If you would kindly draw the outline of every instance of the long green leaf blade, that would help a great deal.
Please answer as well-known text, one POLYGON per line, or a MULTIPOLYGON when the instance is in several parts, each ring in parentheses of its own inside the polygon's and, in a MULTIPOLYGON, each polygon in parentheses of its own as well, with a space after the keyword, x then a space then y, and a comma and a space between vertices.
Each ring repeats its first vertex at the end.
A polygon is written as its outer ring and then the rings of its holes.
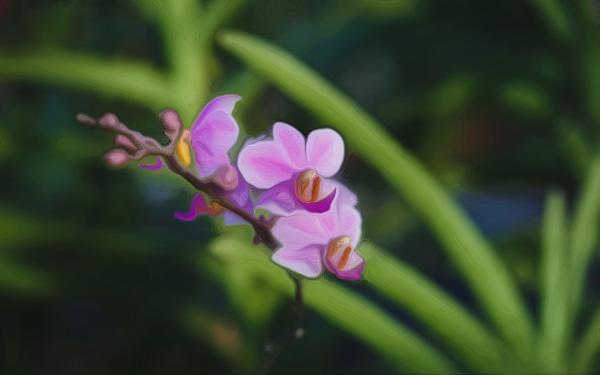
POLYGON ((571 327, 576 320, 584 288, 584 281, 593 252, 598 240, 598 227, 600 216, 600 156, 596 156, 591 160, 586 180, 584 184, 582 192, 574 211, 569 247, 571 256, 570 279, 571 297, 569 322, 571 327))
POLYGON ((222 32, 217 40, 221 45, 326 123, 337 128, 355 150, 387 179, 391 186, 401 193, 424 220, 442 243, 455 263, 465 276, 484 309, 498 328, 525 361, 532 357, 532 327, 530 319, 513 281, 505 268, 483 236, 455 202, 413 156, 406 152, 376 120, 360 109, 358 105, 305 65, 286 52, 258 38, 239 32, 222 32))
POLYGON ((564 195, 558 192, 550 192, 547 197, 546 206, 542 222, 542 257, 541 280, 542 292, 540 352, 541 363, 545 364, 551 372, 565 372, 565 359, 566 341, 568 337, 568 318, 570 302, 569 269, 565 266, 569 264, 567 248, 568 244, 566 205, 564 195))
POLYGON ((168 94, 169 90, 167 79, 162 74, 150 65, 142 62, 135 62, 120 60, 110 60, 93 55, 74 54, 57 51, 24 54, 12 54, 4 53, 0 54, 0 82, 10 80, 28 80, 38 82, 44 82, 88 90, 107 95, 118 96, 153 109, 160 109, 164 106, 173 103, 168 94))
POLYGON ((449 348, 474 370, 478 372, 507 372, 514 363, 501 341, 487 330, 476 318, 450 296, 435 285, 427 278, 412 267, 382 250, 369 243, 363 243, 360 250, 367 261, 364 276, 365 280, 377 291, 410 311, 415 318, 419 320, 448 344, 449 348))
POLYGON ((572 372, 575 373, 584 373, 592 371, 591 366, 600 353, 600 308, 595 313, 589 325, 587 326, 583 336, 574 349, 574 358, 572 372))

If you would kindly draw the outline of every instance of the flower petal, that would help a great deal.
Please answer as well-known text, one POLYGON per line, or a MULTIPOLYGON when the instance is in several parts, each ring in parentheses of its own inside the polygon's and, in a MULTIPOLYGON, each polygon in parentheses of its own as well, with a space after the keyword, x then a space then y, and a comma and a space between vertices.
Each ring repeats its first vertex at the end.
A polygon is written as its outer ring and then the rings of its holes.
POLYGON ((295 166, 283 152, 280 145, 271 141, 260 141, 245 146, 241 151, 238 157, 238 167, 244 179, 251 185, 260 189, 267 189, 272 187, 291 178, 297 170, 295 166))
POLYGON ((362 272, 364 268, 365 263, 363 259, 359 254, 355 253, 353 254, 355 261, 354 259, 355 266, 351 268, 348 267, 344 270, 340 270, 331 265, 327 259, 326 261, 327 268, 339 278, 341 279, 354 281, 362 279, 362 272))
POLYGON ((191 130, 191 144, 194 149, 200 177, 205 177, 211 174, 223 164, 225 160, 229 160, 227 153, 235 143, 239 134, 239 127, 232 115, 235 104, 241 97, 234 95, 224 95, 216 98, 206 105, 196 120, 191 130))
POLYGON ((298 250, 313 245, 326 245, 330 239, 329 235, 323 228, 321 221, 315 218, 324 214, 312 214, 304 212, 299 212, 292 216, 279 218, 274 225, 272 229, 272 233, 283 246, 285 248, 292 250, 298 250))
MULTIPOLYGON (((250 190, 248 185, 242 178, 238 178, 238 184, 236 188, 226 194, 226 198, 232 201, 239 207, 246 212, 252 215, 254 210, 253 203, 252 199, 250 195, 250 190)), ((225 225, 251 225, 236 214, 231 212, 227 210, 224 214, 224 221, 225 225)))
POLYGON ((340 223, 340 227, 339 232, 350 237, 351 241, 352 248, 356 248, 361 241, 362 229, 361 231, 362 220, 361 216, 357 209, 351 206, 345 206, 340 209, 339 217, 340 223))
POLYGON ((161 169, 163 165, 162 158, 158 157, 155 163, 153 164, 139 164, 139 168, 140 167, 148 170, 157 171, 161 169))
POLYGON ((184 221, 192 221, 202 214, 207 214, 213 216, 219 213, 214 210, 214 208, 207 204, 206 198, 201 194, 197 194, 192 201, 189 211, 184 213, 182 212, 175 212, 174 215, 177 219, 184 221))
POLYGON ((284 248, 279 250, 272 255, 272 261, 281 266, 302 276, 309 278, 316 278, 322 273, 321 252, 320 248, 314 246, 310 246, 299 250, 291 250, 284 248))
POLYGON ((305 145, 305 137, 297 129, 290 125, 282 122, 278 122, 273 125, 273 136, 274 142, 280 145, 285 152, 291 162, 295 165, 298 170, 302 170, 306 168, 307 164, 305 145))
POLYGON ((336 174, 339 170, 342 164, 344 157, 344 142, 340 135, 332 129, 319 129, 311 132, 308 136, 306 147, 307 160, 309 167, 316 170, 322 177, 330 177, 336 174))

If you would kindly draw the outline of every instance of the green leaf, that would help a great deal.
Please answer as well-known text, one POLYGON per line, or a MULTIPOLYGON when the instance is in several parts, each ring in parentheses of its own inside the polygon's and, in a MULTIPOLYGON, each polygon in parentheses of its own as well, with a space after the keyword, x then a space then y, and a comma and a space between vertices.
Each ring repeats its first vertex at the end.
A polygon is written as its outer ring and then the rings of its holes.
POLYGON ((36 298, 47 295, 53 291, 54 287, 50 279, 47 274, 11 259, 7 254, 0 253, 0 291, 5 292, 16 293, 19 295, 31 296, 36 298))
POLYGON ((554 191, 548 194, 542 225, 542 250, 541 281, 540 279, 542 300, 541 315, 540 356, 541 363, 545 364, 550 372, 566 372, 565 361, 566 342, 568 335, 568 321, 570 300, 569 277, 569 270, 567 266, 569 262, 567 249, 568 243, 566 204, 563 193, 554 191))
POLYGON ((545 19, 550 30, 555 33, 557 37, 564 41, 568 41, 573 39, 574 35, 572 22, 569 18, 563 3, 564 2, 558 1, 536 0, 532 0, 533 5, 535 6, 545 19))
POLYGON ((153 109, 160 109, 165 105, 172 102, 169 96, 169 89, 167 81, 163 75, 149 64, 115 59, 110 60, 95 55, 66 53, 59 51, 49 51, 24 54, 18 54, 0 53, 0 81, 15 80, 26 80, 38 82, 43 82, 93 91, 97 93, 120 97, 149 107, 153 109))
POLYGON ((576 205, 573 218, 569 248, 571 256, 571 262, 570 277, 571 283, 570 287, 571 299, 570 324, 572 325, 577 318, 577 314, 582 297, 585 277, 598 239, 598 230, 600 211, 600 155, 596 155, 590 162, 586 180, 583 187, 581 195, 576 205))
POLYGON ((364 278, 376 291, 409 310, 413 316, 424 324, 435 334, 448 344, 449 349, 469 365, 471 369, 480 372, 507 372, 514 363, 507 349, 501 341, 487 330, 475 317, 449 295, 434 284, 426 277, 420 274, 416 269, 369 243, 362 243, 360 251, 367 261, 364 273, 364 278))
MULTIPOLYGON (((309 307, 372 348, 383 357, 402 370, 413 373, 444 373, 453 372, 454 367, 441 353, 406 327, 376 306, 372 302, 343 286, 322 278, 317 280, 308 280, 303 283, 304 301, 309 307)), ((246 234, 242 240, 234 235, 224 235, 216 239, 209 247, 211 253, 224 269, 231 267, 242 269, 248 274, 263 278, 264 282, 263 288, 270 288, 287 297, 293 296, 294 291, 292 282, 286 271, 270 262, 266 255, 251 245, 251 236, 246 234)), ((247 295, 248 300, 254 295, 247 295)))
POLYGON ((455 202, 413 156, 404 150, 382 126, 355 103, 308 67, 288 53, 262 40, 244 33, 231 31, 222 33, 217 37, 220 45, 239 58, 261 75, 323 121, 336 128, 343 134, 353 151, 357 152, 386 178, 392 187, 405 197, 407 201, 429 226, 465 277, 488 315, 524 361, 532 359, 532 324, 514 283, 504 266, 480 232, 455 202))
POLYGON ((586 373, 592 371, 591 366, 595 360, 597 360, 600 350, 600 309, 597 309, 590 323, 586 328, 583 336, 574 349, 574 363, 573 368, 569 370, 573 373, 586 373))

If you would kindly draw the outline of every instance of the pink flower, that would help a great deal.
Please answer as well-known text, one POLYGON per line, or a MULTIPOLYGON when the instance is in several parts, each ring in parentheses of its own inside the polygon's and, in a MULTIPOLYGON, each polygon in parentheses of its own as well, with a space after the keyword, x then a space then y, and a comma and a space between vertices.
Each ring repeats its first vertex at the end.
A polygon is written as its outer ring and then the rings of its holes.
POLYGON ((361 239, 361 216, 355 207, 356 203, 356 196, 340 184, 338 192, 329 212, 321 213, 312 213, 304 211, 300 211, 291 216, 279 218, 271 230, 275 237, 283 246, 271 256, 274 262, 291 271, 308 278, 317 278, 322 272, 323 266, 341 279, 354 280, 360 279, 364 265, 364 259, 355 251, 361 239))
MULTIPOLYGON (((235 95, 225 95, 216 98, 206 105, 195 121, 189 133, 189 138, 193 150, 199 178, 211 178, 220 188, 220 196, 231 201, 247 212, 253 212, 253 203, 250 195, 249 186, 239 176, 238 169, 231 164, 231 160, 228 153, 236 142, 239 134, 239 127, 232 115, 235 105, 242 97, 235 95)), ((194 220, 198 215, 205 214, 214 216, 224 213, 225 225, 242 224, 247 223, 236 215, 226 210, 215 201, 207 202, 205 197, 201 194, 197 194, 193 199, 190 209, 187 213, 174 213, 178 219, 186 221, 194 220)))
POLYGON ((236 142, 239 134, 239 127, 232 115, 235 105, 242 97, 235 95, 225 95, 216 98, 206 105, 195 121, 191 129, 190 142, 194 152, 199 178, 212 177, 217 177, 218 182, 225 183, 224 187, 233 189, 237 186, 238 174, 236 169, 231 164, 231 160, 228 153, 236 142))
POLYGON ((307 139, 295 128, 287 124, 279 122, 273 125, 273 140, 262 140, 245 146, 240 153, 238 159, 238 167, 245 180, 251 185, 259 189, 270 189, 257 200, 257 207, 268 209, 273 213, 279 215, 288 215, 299 210, 314 212, 323 212, 328 210, 335 196, 336 190, 336 184, 325 179, 335 175, 341 167, 344 157, 344 144, 340 135, 332 129, 319 129, 310 133, 307 139))

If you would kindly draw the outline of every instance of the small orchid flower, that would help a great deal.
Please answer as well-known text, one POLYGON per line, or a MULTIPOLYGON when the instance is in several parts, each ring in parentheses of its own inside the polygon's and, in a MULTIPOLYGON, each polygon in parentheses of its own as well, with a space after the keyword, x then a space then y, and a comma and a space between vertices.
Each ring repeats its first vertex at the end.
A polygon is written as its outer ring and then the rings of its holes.
MULTIPOLYGON (((228 153, 236 142, 239 134, 239 127, 232 115, 235 103, 242 98, 236 95, 225 95, 216 98, 206 105, 195 121, 190 131, 184 131, 176 149, 180 160, 185 164, 189 165, 191 161, 190 153, 185 142, 189 141, 192 147, 199 178, 208 178, 215 182, 218 187, 217 194, 234 202, 241 208, 250 213, 253 209, 253 203, 250 194, 249 187, 239 175, 237 168, 232 165, 230 157, 228 153)), ((194 197, 190 210, 186 213, 175 213, 176 217, 182 220, 192 220, 201 214, 208 214, 214 216, 223 213, 226 225, 245 224, 237 215, 227 211, 223 212, 223 208, 214 200, 208 203, 203 195, 198 194, 194 197)))
POLYGON ((341 279, 352 280, 360 280, 364 264, 364 258, 355 251, 361 239, 361 217, 356 207, 356 196, 340 184, 336 198, 333 202, 330 210, 324 213, 312 213, 304 211, 300 211, 291 216, 279 218, 271 230, 275 237, 283 246, 272 255, 273 261, 283 267, 302 276, 309 278, 316 278, 321 274, 324 267, 341 279))
POLYGON ((295 128, 287 124, 279 122, 273 125, 273 140, 262 140, 245 146, 239 154, 238 167, 245 180, 251 185, 259 189, 270 189, 257 199, 257 207, 268 209, 274 214, 286 216, 299 210, 313 212, 324 212, 329 209, 336 193, 337 185, 326 179, 335 175, 341 167, 344 157, 344 144, 340 135, 332 129, 319 129, 310 133, 307 139, 295 128))
POLYGON ((239 127, 232 115, 235 103, 242 98, 237 95, 224 95, 214 99, 205 106, 193 124, 188 137, 194 152, 198 174, 200 178, 211 177, 226 190, 232 190, 236 188, 239 180, 237 169, 232 166, 230 157, 228 153, 236 142, 239 134, 239 127))

